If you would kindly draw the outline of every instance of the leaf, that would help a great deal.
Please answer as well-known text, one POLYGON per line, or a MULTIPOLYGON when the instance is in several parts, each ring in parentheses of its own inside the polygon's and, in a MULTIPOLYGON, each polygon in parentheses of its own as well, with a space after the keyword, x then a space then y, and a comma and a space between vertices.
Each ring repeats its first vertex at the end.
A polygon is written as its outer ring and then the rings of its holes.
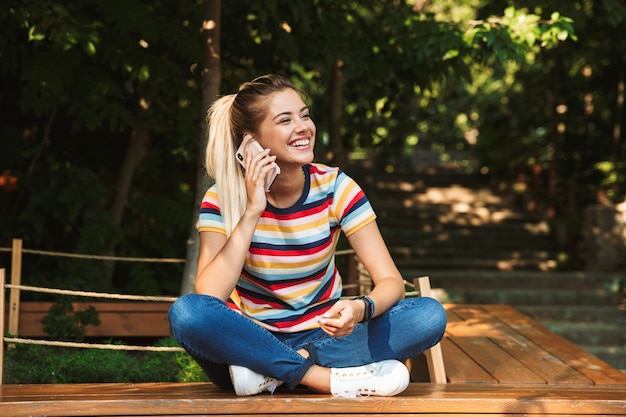
POLYGON ((443 60, 446 60, 454 58, 459 56, 460 55, 460 51, 457 49, 453 49, 446 51, 446 52, 443 57, 443 60))

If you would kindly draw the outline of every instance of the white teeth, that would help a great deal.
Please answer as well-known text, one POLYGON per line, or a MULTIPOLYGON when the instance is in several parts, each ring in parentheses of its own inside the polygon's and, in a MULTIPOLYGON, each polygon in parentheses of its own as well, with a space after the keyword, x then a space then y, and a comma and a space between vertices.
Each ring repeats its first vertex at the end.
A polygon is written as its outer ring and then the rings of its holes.
POLYGON ((299 140, 290 144, 290 146, 296 147, 305 146, 309 145, 309 140, 299 140))

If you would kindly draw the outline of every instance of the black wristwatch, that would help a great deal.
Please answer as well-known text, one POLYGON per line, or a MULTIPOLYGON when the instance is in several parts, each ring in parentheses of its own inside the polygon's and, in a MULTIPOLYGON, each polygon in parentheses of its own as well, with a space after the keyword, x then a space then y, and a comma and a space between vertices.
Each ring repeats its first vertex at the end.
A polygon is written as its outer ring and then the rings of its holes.
POLYGON ((365 303, 364 315, 363 319, 359 322, 369 322, 373 317, 375 310, 375 306, 374 302, 371 297, 367 296, 359 296, 353 299, 356 300, 361 300, 365 303))

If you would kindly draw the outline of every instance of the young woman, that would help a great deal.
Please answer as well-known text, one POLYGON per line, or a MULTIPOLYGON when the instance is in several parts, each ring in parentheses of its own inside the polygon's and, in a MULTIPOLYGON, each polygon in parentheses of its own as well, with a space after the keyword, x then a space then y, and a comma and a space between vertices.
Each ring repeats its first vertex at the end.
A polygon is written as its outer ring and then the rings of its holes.
POLYGON ((195 293, 182 296, 170 307, 169 318, 173 336, 200 365, 213 382, 223 388, 233 388, 238 395, 252 395, 273 390, 283 383, 291 389, 302 384, 317 392, 346 397, 365 395, 391 396, 402 392, 409 383, 409 372, 401 361, 424 351, 441 341, 446 325, 445 311, 435 299, 422 297, 405 299, 404 282, 381 237, 372 208, 360 187, 341 170, 313 162, 316 127, 302 96, 286 77, 267 75, 243 84, 237 94, 220 97, 208 113, 209 134, 206 156, 207 173, 216 180, 203 199, 199 221, 200 249, 195 293), (341 300, 342 284, 334 259, 338 237, 342 231, 372 277, 374 288, 367 297, 341 300), (268 191, 267 177, 275 173, 277 164, 281 170, 268 191), (250 151, 254 140, 264 149, 257 153, 250 151), (237 149, 241 149, 241 165, 236 158, 237 149))

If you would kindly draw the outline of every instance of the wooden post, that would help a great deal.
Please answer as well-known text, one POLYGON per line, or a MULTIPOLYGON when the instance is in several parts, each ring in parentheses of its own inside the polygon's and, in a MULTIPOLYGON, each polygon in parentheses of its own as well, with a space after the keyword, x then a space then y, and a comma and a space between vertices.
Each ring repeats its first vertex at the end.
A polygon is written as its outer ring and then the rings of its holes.
MULTIPOLYGON (((19 323, 20 295, 20 290, 16 288, 11 288, 9 306, 9 320, 8 331, 10 335, 18 335, 19 323)), ((11 284, 16 285, 21 285, 22 254, 22 239, 13 239, 12 250, 11 279, 11 284)))
POLYGON ((355 285, 354 289, 351 287, 346 290, 346 295, 353 296, 358 294, 358 283, 359 277, 357 267, 356 253, 352 252, 347 255, 347 260, 348 270, 346 279, 346 283, 350 285, 355 285))
POLYGON ((3 365, 4 343, 4 332, 5 310, 5 286, 6 278, 5 273, 6 273, 5 269, 0 269, 0 287, 1 291, 0 298, 0 387, 3 382, 3 365))
POLYGON ((362 263, 359 258, 355 256, 357 263, 357 271, 358 275, 359 291, 358 295, 367 295, 371 292, 373 285, 372 279, 367 270, 362 263))
MULTIPOLYGON (((424 352, 427 362, 431 382, 438 383, 447 383, 445 367, 440 342, 438 344, 424 352)), ((415 287, 419 292, 419 297, 429 297, 433 298, 431 288, 429 276, 415 278, 414 283, 415 287)))

